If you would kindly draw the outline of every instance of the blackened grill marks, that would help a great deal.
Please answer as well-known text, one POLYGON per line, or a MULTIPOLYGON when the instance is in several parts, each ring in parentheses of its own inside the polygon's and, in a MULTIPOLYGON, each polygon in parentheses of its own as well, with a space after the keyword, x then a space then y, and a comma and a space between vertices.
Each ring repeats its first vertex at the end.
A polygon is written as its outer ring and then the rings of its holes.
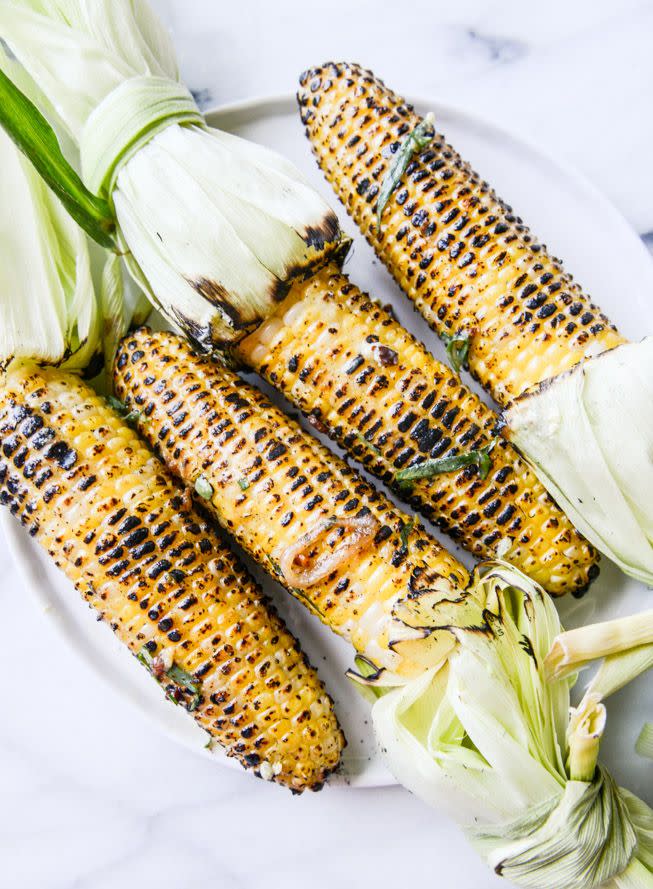
POLYGON ((77 461, 77 453, 63 441, 57 441, 50 446, 46 453, 46 458, 53 460, 63 469, 71 469, 77 461))
MULTIPOLYGON (((504 288, 496 288, 498 318, 521 319, 519 329, 531 336, 535 329, 547 345, 560 327, 573 336, 594 334, 594 317, 587 317, 587 327, 580 322, 587 304, 575 283, 565 279, 558 262, 535 243, 523 224, 464 163, 439 135, 425 152, 414 158, 396 197, 403 191, 404 208, 414 204, 409 220, 400 208, 387 207, 380 241, 374 217, 375 207, 358 194, 355 187, 363 176, 382 180, 388 161, 382 146, 401 144, 400 126, 413 127, 417 118, 370 73, 355 65, 341 64, 328 93, 316 90, 321 103, 307 122, 307 132, 320 163, 342 199, 403 286, 414 297, 419 283, 419 307, 433 312, 433 325, 447 332, 454 333, 471 304, 475 276, 480 294, 500 276, 504 288), (355 127, 368 147, 363 161, 344 149, 344 141, 355 127), (415 177, 426 171, 432 184, 425 199, 414 185, 415 177), (475 252, 474 263, 457 270, 451 250, 460 258, 466 250, 475 252), (520 244, 526 245, 520 269, 512 271, 511 264, 520 244), (337 106, 341 124, 330 132, 327 124, 337 106), (426 274, 416 267, 434 253, 426 274), (405 112, 399 126, 394 120, 399 107, 405 112), (544 308, 543 317, 534 319, 532 313, 544 308), (453 220, 449 215, 454 208, 461 210, 453 220), (436 227, 426 234, 427 221, 436 227), (570 315, 578 321, 564 323, 570 315)), ((522 527, 510 553, 520 567, 532 564, 539 551, 550 567, 544 569, 540 578, 568 575, 567 589, 584 582, 594 557, 591 550, 544 495, 543 490, 511 449, 503 444, 493 458, 493 470, 485 483, 472 473, 459 473, 448 482, 435 476, 428 485, 416 485, 410 502, 435 519, 446 517, 454 534, 463 531, 475 498, 484 497, 477 510, 498 498, 495 515, 467 525, 469 530, 461 535, 470 550, 484 556, 520 520, 522 527), (562 521, 569 538, 549 536, 547 517, 562 521), (496 519, 513 500, 520 511, 496 529, 496 519), (512 472, 519 488, 514 494, 499 487, 502 478, 512 472)), ((394 414, 391 405, 376 410, 391 421, 374 438, 384 458, 372 464, 384 481, 393 483, 393 461, 402 453, 414 428, 419 436, 428 432, 423 413, 401 433, 394 424, 407 412, 404 406, 394 414)), ((429 455, 433 457, 487 444, 493 422, 463 423, 464 417, 451 418, 451 436, 440 436, 429 455)), ((422 396, 425 411, 432 410, 433 428, 444 428, 440 421, 451 405, 427 389, 422 396)), ((330 431, 345 444, 354 438, 343 417, 330 431)), ((328 426, 331 418, 324 405, 307 403, 318 411, 328 426)), ((266 366, 274 369, 274 356, 267 355, 266 366)), ((367 333, 379 330, 370 324, 367 333)), ((561 580, 557 592, 565 591, 561 580)), ((341 302, 351 307, 350 298, 341 302)))
MULTIPOLYGON (((123 537, 123 543, 126 547, 131 548, 140 544, 149 536, 149 528, 141 526, 136 529, 129 532, 123 537)), ((134 516, 129 517, 138 521, 138 517, 134 516)), ((118 532, 120 535, 120 528, 118 532)))
MULTIPOLYGON (((17 436, 17 447, 10 457, 0 459, 0 500, 5 500, 28 527, 28 532, 46 544, 56 562, 67 571, 85 597, 135 653, 144 647, 153 655, 163 646, 175 646, 175 663, 180 658, 198 680, 210 680, 226 705, 246 719, 261 760, 280 744, 255 714, 272 712, 274 720, 292 714, 293 698, 289 691, 287 711, 274 701, 275 687, 302 688, 302 701, 306 707, 305 690, 313 684, 316 691, 308 699, 329 701, 299 654, 297 645, 275 617, 271 629, 263 612, 265 600, 218 538, 194 510, 189 500, 158 470, 152 471, 152 459, 133 437, 119 457, 107 444, 116 434, 113 415, 106 428, 96 426, 98 440, 106 443, 98 455, 98 474, 91 473, 86 458, 94 448, 88 444, 80 454, 70 446, 68 432, 77 421, 61 413, 51 419, 57 435, 48 435, 38 411, 41 390, 30 400, 30 407, 8 409, 0 396, 0 447, 9 435, 17 436), (194 566, 186 574, 169 555, 177 530, 194 553, 194 566), (234 695, 224 668, 240 660, 252 679, 234 695), (120 502, 112 493, 111 479, 119 475, 126 485, 130 480, 136 497, 120 502), (269 672, 270 685, 256 679, 259 665, 272 662, 272 653, 278 649, 282 660, 269 672), (166 636, 159 640, 144 636, 143 619, 161 624, 153 628, 166 636), (220 625, 220 633, 207 608, 217 606, 226 619, 220 625), (134 469, 125 457, 137 446, 142 469, 134 469), (164 549, 153 556, 154 540, 164 549), (146 579, 146 570, 157 575, 154 580, 146 579), (208 637, 213 647, 200 644, 208 637)), ((247 762, 248 748, 242 745, 243 734, 228 723, 217 729, 212 702, 202 696, 194 715, 231 752, 247 762)), ((316 758, 320 782, 332 766, 314 726, 308 725, 306 741, 316 758)), ((282 740, 278 755, 284 759, 284 775, 276 780, 289 781, 294 764, 291 749, 288 760, 282 740)), ((171 684, 167 689, 188 707, 191 697, 171 684)))
MULTIPOLYGON (((138 374, 127 380, 119 368, 115 388, 126 402, 142 394, 154 406, 143 432, 154 441, 165 411, 152 388, 141 385, 139 374, 161 380, 161 391, 174 392, 174 398, 189 407, 190 437, 202 437, 201 452, 176 451, 174 436, 166 436, 158 447, 177 473, 189 481, 205 470, 209 484, 225 498, 217 513, 221 521, 269 571, 269 559, 278 560, 281 549, 333 515, 362 517, 371 510, 386 531, 379 533, 373 549, 357 557, 361 564, 351 567, 343 578, 341 569, 325 582, 323 589, 307 591, 303 597, 329 618, 335 607, 346 608, 346 599, 335 605, 335 589, 359 590, 369 560, 378 559, 376 549, 382 550, 386 570, 397 571, 397 584, 404 571, 403 563, 422 556, 404 554, 395 511, 375 491, 311 439, 304 436, 257 392, 206 360, 191 357, 182 341, 173 335, 139 332, 135 335, 144 354, 138 374), (194 412, 186 387, 198 384, 211 393, 211 415, 194 412), (238 419, 234 413, 236 402, 247 402, 247 416, 238 419), (222 432, 231 422, 237 431, 233 439, 226 441, 222 432), (162 353, 170 357, 166 365, 157 360, 162 353), (238 483, 247 478, 247 489, 238 483)), ((372 385, 372 378, 360 379, 364 359, 354 353, 344 358, 351 386, 372 385)), ((359 417, 371 441, 382 424, 369 413, 359 417)), ((439 560, 439 547, 426 542, 424 531, 415 532, 415 538, 425 540, 426 558, 439 560)), ((379 356, 381 366, 392 366, 396 351, 379 356)), ((292 354, 284 359, 283 373, 294 373, 288 369, 292 354)), ((416 388, 416 381, 410 381, 408 395, 416 388)), ((376 595, 373 588, 364 595, 376 595)))
MULTIPOLYGON (((592 336, 605 349, 621 341, 607 318, 587 300, 578 286, 541 244, 537 243, 523 222, 437 133, 428 151, 415 156, 386 208, 381 235, 377 232, 374 202, 370 200, 368 184, 371 172, 381 182, 389 164, 390 148, 396 150, 403 140, 404 128, 413 129, 419 118, 379 80, 356 64, 342 64, 327 93, 321 87, 312 95, 313 113, 303 115, 308 136, 321 167, 379 255, 431 325, 441 332, 454 332, 456 325, 473 326, 482 317, 477 343, 470 352, 471 369, 500 402, 539 381, 551 363, 560 362, 557 373, 582 358, 592 336), (514 301, 526 300, 541 312, 538 323, 525 322, 514 301), (367 152, 361 157, 346 147, 353 131, 361 138, 367 152), (588 326, 575 324, 569 316, 584 310, 588 326), (342 125, 332 132, 327 126, 337 108, 342 125), (542 356, 540 362, 526 362, 534 350, 542 356), (571 308, 572 296, 581 302, 582 309, 571 308), (510 368, 510 379, 502 379, 507 364, 510 368), (539 287, 546 287, 546 293, 535 293, 539 287), (401 107, 407 117, 397 116, 401 107)), ((305 109, 305 90, 300 88, 299 103, 305 109)))
POLYGON ((120 522, 127 513, 127 509, 124 507, 119 507, 116 511, 110 515, 107 521, 110 526, 114 526, 120 522))

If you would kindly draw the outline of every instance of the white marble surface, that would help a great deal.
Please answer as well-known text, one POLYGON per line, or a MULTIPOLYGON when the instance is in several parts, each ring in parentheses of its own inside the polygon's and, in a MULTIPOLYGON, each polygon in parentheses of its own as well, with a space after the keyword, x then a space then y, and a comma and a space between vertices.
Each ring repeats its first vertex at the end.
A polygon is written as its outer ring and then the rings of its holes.
MULTIPOLYGON (((0 725, 0 886, 15 889, 109 889, 154 886, 158 889, 307 887, 341 889, 366 884, 387 887, 429 879, 444 889, 482 889, 501 884, 483 868, 452 827, 402 790, 330 790, 297 798, 240 773, 224 770, 170 743, 85 670, 24 592, 4 544, 0 539, 0 608, 6 632, 0 634, 0 667, 5 699, 0 725), (460 858, 455 884, 438 879, 440 854, 460 858)), ((650 174, 653 3, 598 0, 553 0, 547 3, 417 0, 410 4, 344 0, 313 6, 288 0, 253 0, 241 4, 197 0, 157 0, 154 4, 173 30, 187 82, 205 104, 292 90, 301 69, 330 58, 351 58, 371 66, 401 91, 439 98, 484 114, 573 162, 610 196, 643 238, 653 245, 653 178, 650 174)))

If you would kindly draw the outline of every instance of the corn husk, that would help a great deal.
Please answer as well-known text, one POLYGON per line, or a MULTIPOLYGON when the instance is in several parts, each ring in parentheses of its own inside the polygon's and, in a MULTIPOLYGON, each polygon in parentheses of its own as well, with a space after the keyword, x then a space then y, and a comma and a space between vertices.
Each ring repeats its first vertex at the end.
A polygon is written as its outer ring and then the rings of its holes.
POLYGON ((636 742, 636 751, 640 756, 653 759, 653 722, 649 722, 644 724, 636 742))
POLYGON ((345 241, 333 212, 291 163, 268 149, 207 126, 187 90, 179 82, 176 62, 169 38, 144 0, 10 0, 0 6, 0 31, 13 52, 33 78, 80 149, 85 184, 112 204, 118 223, 117 240, 131 274, 165 316, 205 350, 240 339, 267 317, 295 280, 342 251, 345 241))
POLYGON ((588 360, 516 400, 505 412, 506 434, 532 465, 540 479, 577 528, 603 553, 615 562, 628 574, 649 585, 653 585, 653 384, 653 338, 649 337, 638 344, 627 344, 588 360))
MULTIPOLYGON (((607 668, 575 708, 571 708, 570 692, 575 676, 549 682, 544 662, 563 632, 553 603, 539 587, 514 568, 498 563, 480 567, 471 596, 478 603, 480 621, 451 630, 458 645, 441 663, 402 687, 388 690, 375 701, 372 712, 376 737, 391 772, 410 790, 457 821, 491 867, 516 885, 538 889, 591 889, 602 884, 629 889, 653 886, 653 810, 617 785, 597 760, 606 720, 605 696, 626 680, 607 668)), ((626 639, 620 648, 608 657, 619 658, 629 651, 626 639)), ((634 659, 632 676, 643 669, 641 659, 634 659)), ((584 665, 589 657, 582 644, 584 665)), ((427 616, 422 608, 418 621, 427 616)))
POLYGON ((31 358, 41 363, 61 366, 71 370, 86 368, 101 351, 101 329, 97 299, 91 273, 91 263, 86 236, 44 184, 27 159, 22 156, 8 137, 0 130, 0 299, 2 303, 2 323, 0 327, 0 366, 5 367, 15 358, 31 358))

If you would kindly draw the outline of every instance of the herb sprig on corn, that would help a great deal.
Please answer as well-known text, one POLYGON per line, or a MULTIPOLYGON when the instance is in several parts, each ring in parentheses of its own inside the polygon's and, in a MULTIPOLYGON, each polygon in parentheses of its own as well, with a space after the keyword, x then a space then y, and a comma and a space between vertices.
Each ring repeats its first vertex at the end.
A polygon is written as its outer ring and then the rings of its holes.
MULTIPOLYGON (((337 271, 346 242, 332 211, 288 162, 257 145, 208 127, 179 78, 172 48, 148 9, 138 10, 125 0, 95 9, 92 27, 80 7, 57 0, 46 11, 27 0, 17 0, 0 17, 4 38, 58 110, 80 149, 85 183, 115 209, 116 243, 124 249, 127 265, 156 305, 204 351, 240 342, 239 356, 276 385, 318 424, 325 423, 350 452, 405 496, 401 473, 423 472, 416 466, 427 460, 447 460, 429 467, 455 466, 467 455, 489 448, 493 418, 455 376, 419 347, 393 319, 385 317, 337 271), (46 47, 55 54, 63 44, 74 54, 76 77, 56 78, 39 62, 46 47), (144 40, 131 55, 112 39, 114 14, 144 40), (317 322, 305 339, 289 319, 312 318, 317 322), (291 375, 306 350, 315 350, 314 367, 304 361, 294 380, 291 375), (280 328, 289 356, 275 349, 280 328), (334 322, 317 329, 323 308, 334 322), (350 319, 346 314, 357 301, 360 312, 350 319), (318 369, 320 351, 330 356, 318 369), (349 355, 351 364, 341 365, 342 355, 349 355), (389 372, 374 373, 378 363, 389 372), (80 80, 88 88, 80 96, 80 80)), ((539 580, 551 593, 582 592, 597 572, 595 551, 578 535, 509 445, 500 445, 492 454, 493 472, 484 478, 487 461, 413 485, 412 503, 478 556, 507 558, 539 580)), ((77 182, 75 196, 85 188, 57 150, 53 132, 31 150, 36 162, 61 172, 60 180, 77 182)), ((430 122, 410 131, 392 175, 410 175, 415 153, 426 149, 435 138, 430 122)), ((470 358, 473 342, 463 329, 450 333, 450 358, 456 367, 470 358)), ((19 142, 26 132, 19 119, 3 121, 19 142)), ((381 219, 383 226, 395 199, 389 187, 381 219)), ((23 117, 29 116, 29 103, 23 102, 23 117)), ((48 126, 34 109, 34 120, 48 126)))
POLYGON ((445 602, 462 598, 469 578, 466 569, 416 523, 404 534, 410 519, 343 462, 232 371, 210 359, 193 354, 187 342, 175 334, 141 329, 124 339, 117 356, 114 379, 116 392, 129 408, 139 409, 138 428, 167 464, 199 497, 221 524, 259 562, 331 628, 387 673, 399 677, 414 675, 433 659, 438 637, 411 630, 395 619, 394 610, 403 599, 427 588, 437 592, 445 602))
POLYGON ((518 567, 555 595, 571 592, 582 593, 598 572, 596 552, 575 529, 510 443, 496 436, 497 416, 398 322, 331 264, 305 282, 297 283, 267 322, 238 345, 235 356, 258 372, 306 414, 317 430, 327 433, 400 496, 479 558, 501 557, 518 567), (402 481, 404 473, 417 473, 430 460, 456 460, 493 447, 483 467, 472 464, 417 480, 408 488, 402 481))
POLYGON ((468 335, 469 343, 467 358, 470 371, 501 405, 538 383, 565 370, 589 356, 624 342, 612 324, 504 201, 438 133, 417 148, 389 197, 378 224, 377 204, 395 155, 424 123, 416 111, 369 71, 350 63, 328 63, 308 70, 301 76, 298 97, 303 124, 320 167, 382 261, 428 323, 443 337, 468 335))

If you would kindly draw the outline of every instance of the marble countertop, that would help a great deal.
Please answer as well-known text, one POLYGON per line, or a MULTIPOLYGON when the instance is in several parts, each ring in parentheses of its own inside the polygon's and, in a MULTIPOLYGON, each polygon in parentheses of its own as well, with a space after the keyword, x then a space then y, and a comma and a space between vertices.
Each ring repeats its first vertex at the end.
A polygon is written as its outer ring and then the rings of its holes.
MULTIPOLYGON (((159 889, 229 889, 389 887, 428 877, 443 889, 475 889, 501 885, 476 858, 453 827, 399 788, 360 790, 333 788, 298 798, 241 773, 220 768, 169 741, 85 669, 24 591, 4 541, 0 538, 0 610, 5 626, 23 630, 1 635, 0 664, 6 700, 0 727, 0 885, 19 889, 110 889, 155 886, 159 889), (438 849, 460 860, 455 886, 438 881, 438 849)), ((653 179, 650 174, 653 10, 652 2, 588 0, 525 4, 510 0, 415 1, 408 7, 362 0, 337 0, 314 7, 289 0, 254 0, 241 4, 215 3, 208 0, 153 0, 174 35, 186 81, 204 106, 252 96, 293 91, 300 70, 330 58, 357 60, 371 67, 401 91, 447 101, 492 119, 572 162, 608 195, 653 250, 653 179)))

